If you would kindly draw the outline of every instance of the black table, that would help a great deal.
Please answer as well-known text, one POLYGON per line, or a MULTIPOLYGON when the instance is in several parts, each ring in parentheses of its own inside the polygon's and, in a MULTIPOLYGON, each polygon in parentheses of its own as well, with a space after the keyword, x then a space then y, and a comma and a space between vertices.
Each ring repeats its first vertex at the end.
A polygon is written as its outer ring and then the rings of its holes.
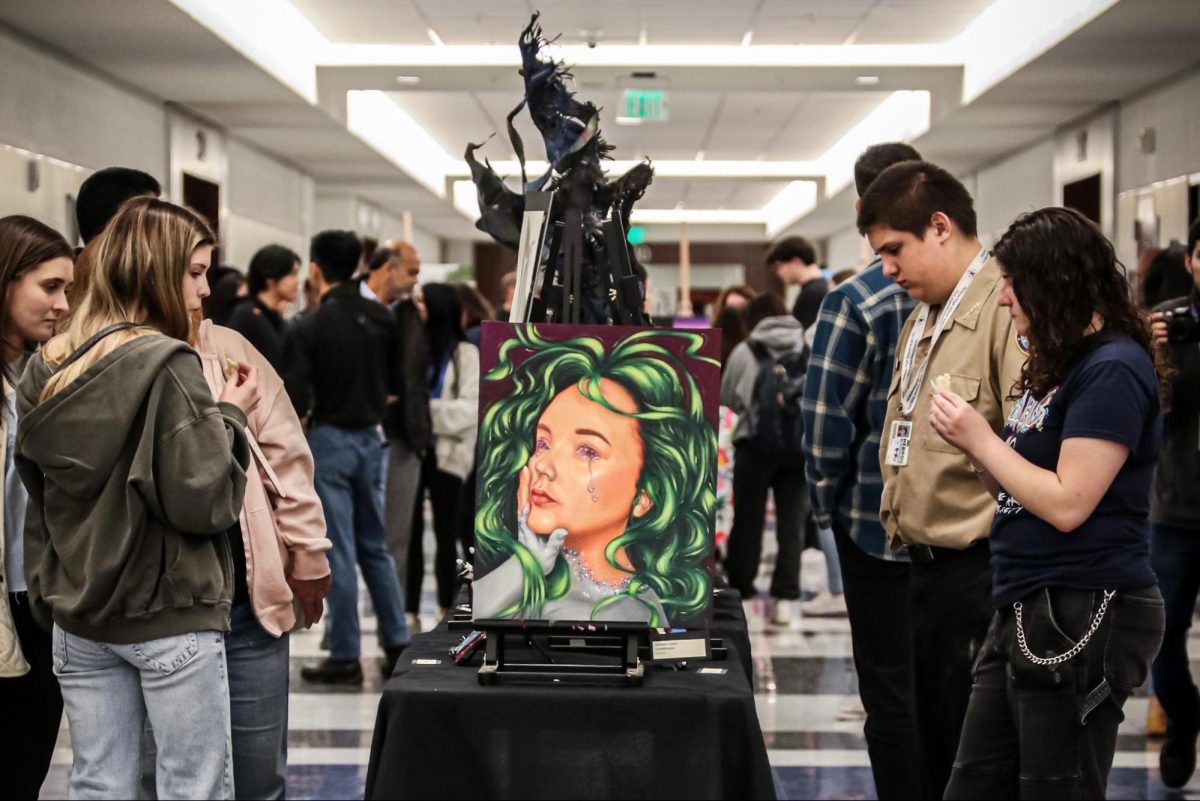
POLYGON ((754 703, 749 640, 739 598, 732 591, 719 593, 714 609, 712 635, 722 637, 730 653, 726 661, 693 662, 682 672, 649 665, 641 687, 503 684, 485 687, 478 683, 479 656, 468 666, 457 666, 446 652, 463 636, 443 624, 431 632, 414 638, 380 700, 366 783, 365 798, 630 798, 775 799, 773 780, 754 703), (699 673, 700 668, 724 668, 724 673, 699 673), (420 660, 440 660, 439 664, 421 664, 420 660))

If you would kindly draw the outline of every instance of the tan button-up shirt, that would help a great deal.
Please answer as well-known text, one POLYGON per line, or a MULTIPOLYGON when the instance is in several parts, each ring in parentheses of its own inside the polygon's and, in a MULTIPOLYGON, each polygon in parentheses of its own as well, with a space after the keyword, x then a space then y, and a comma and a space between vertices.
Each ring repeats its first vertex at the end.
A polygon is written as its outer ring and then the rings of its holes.
MULTIPOLYGON (((943 374, 950 375, 951 391, 963 397, 991 423, 993 430, 1000 434, 1014 401, 1008 399, 1026 358, 1018 344, 1016 330, 1007 309, 997 305, 1002 277, 994 258, 980 270, 955 312, 954 319, 938 340, 911 418, 906 418, 901 411, 900 362, 918 312, 914 312, 905 323, 898 344, 879 456, 884 483, 881 505, 881 521, 893 548, 915 543, 961 550, 989 534, 996 503, 971 468, 967 458, 957 447, 944 441, 928 422, 932 395, 931 380, 943 374), (908 464, 902 467, 887 466, 887 451, 893 422, 908 419, 912 422, 908 464)), ((939 307, 932 308, 913 365, 914 375, 926 358, 939 307)))

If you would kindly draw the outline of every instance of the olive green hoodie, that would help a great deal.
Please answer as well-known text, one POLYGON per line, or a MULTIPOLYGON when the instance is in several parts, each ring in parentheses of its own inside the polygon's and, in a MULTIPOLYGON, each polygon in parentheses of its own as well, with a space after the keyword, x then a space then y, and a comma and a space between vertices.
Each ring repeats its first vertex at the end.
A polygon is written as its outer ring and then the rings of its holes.
POLYGON ((225 531, 239 519, 249 458, 243 411, 231 405, 214 403, 196 353, 181 341, 162 336, 143 336, 117 347, 44 403, 38 398, 54 371, 38 353, 32 357, 18 387, 19 426, 16 441, 16 464, 29 493, 25 535, 26 574, 34 615, 49 628, 49 616, 65 631, 94 641, 127 644, 201 630, 227 630, 233 582, 232 559, 225 531))

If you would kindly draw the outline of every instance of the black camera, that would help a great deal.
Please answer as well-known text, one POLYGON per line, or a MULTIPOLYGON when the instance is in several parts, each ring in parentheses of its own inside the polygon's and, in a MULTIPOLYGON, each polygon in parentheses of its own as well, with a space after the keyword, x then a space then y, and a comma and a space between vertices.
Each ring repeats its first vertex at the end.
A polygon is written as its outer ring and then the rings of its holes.
POLYGON ((1200 322, 1190 307, 1185 306, 1164 312, 1164 319, 1167 324, 1168 341, 1173 344, 1179 344, 1200 343, 1200 322))

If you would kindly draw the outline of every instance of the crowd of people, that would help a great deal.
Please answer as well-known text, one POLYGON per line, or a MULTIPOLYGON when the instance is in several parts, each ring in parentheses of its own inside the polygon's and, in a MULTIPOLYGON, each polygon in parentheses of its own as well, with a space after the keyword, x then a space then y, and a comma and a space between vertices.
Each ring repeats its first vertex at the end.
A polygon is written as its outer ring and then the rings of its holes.
MULTIPOLYGON (((259 249, 245 270, 213 266, 217 238, 206 219, 162 199, 158 182, 139 171, 111 167, 85 180, 76 202, 82 249, 28 216, 0 218, 0 332, 3 336, 4 534, 0 547, 0 706, 15 724, 0 730, 7 768, 1 795, 36 797, 50 765, 64 710, 71 726, 71 797, 284 798, 286 791, 289 632, 325 621, 329 657, 300 671, 304 682, 363 684, 358 572, 374 607, 386 678, 422 619, 426 499, 432 512, 434 584, 439 617, 458 602, 458 560, 472 558, 481 323, 498 315, 473 286, 420 282, 420 257, 408 241, 368 242, 349 230, 314 235, 306 259, 281 244, 259 249)), ((1150 675, 1169 722, 1160 762, 1165 783, 1181 787, 1194 772, 1200 701, 1188 668, 1186 641, 1200 584, 1197 399, 1200 395, 1200 222, 1192 226, 1181 264, 1157 264, 1132 285, 1099 227, 1074 210, 1047 208, 1018 217, 989 251, 979 239, 972 197, 955 177, 900 142, 871 146, 856 161, 857 226, 878 258, 827 282, 812 244, 798 236, 773 245, 766 264, 796 295, 792 310, 778 294, 731 286, 717 297, 712 323, 723 332, 721 403, 736 413, 732 527, 721 565, 731 587, 755 597, 771 491, 778 548, 769 592, 774 624, 791 623, 806 539, 825 553, 828 586, 799 612, 848 615, 872 769, 879 798, 1103 797, 1125 701, 1150 675)))

